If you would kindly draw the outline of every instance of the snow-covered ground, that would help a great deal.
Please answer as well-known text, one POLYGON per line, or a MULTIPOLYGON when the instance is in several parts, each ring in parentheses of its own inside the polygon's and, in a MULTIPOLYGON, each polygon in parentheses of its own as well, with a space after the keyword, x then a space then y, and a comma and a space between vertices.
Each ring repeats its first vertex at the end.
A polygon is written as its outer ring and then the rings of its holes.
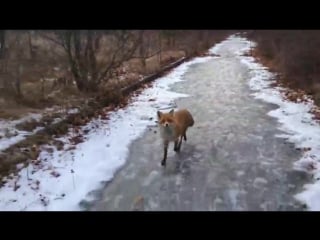
MULTIPOLYGON (((245 56, 240 55, 249 51, 251 47, 255 47, 255 43, 243 38, 240 40, 246 43, 246 47, 242 49, 238 50, 239 57, 243 63, 249 66, 251 78, 248 83, 251 89, 254 91, 253 96, 266 102, 278 105, 280 107, 268 113, 268 115, 277 118, 280 123, 281 123, 279 128, 286 133, 275 137, 285 138, 288 141, 294 143, 297 148, 311 148, 311 150, 304 152, 303 156, 299 161, 295 162, 293 167, 298 170, 306 171, 314 176, 314 183, 305 185, 305 190, 295 196, 299 200, 307 205, 310 211, 320 211, 320 136, 320 125, 318 121, 312 119, 313 115, 309 112, 314 106, 313 100, 306 97, 303 102, 296 103, 286 100, 281 93, 286 89, 279 87, 271 87, 271 84, 275 82, 274 78, 277 77, 260 64, 256 62, 253 57, 245 56)), ((232 41, 234 37, 230 37, 227 41, 232 41)))
MULTIPOLYGON (((175 106, 174 100, 188 95, 169 91, 169 85, 183 80, 183 75, 191 64, 207 61, 213 57, 203 57, 194 59, 179 66, 166 76, 155 81, 152 87, 146 89, 138 96, 133 98, 131 103, 125 108, 111 113, 108 119, 102 118, 96 119, 80 129, 80 134, 87 132, 84 136, 84 141, 72 148, 71 138, 77 136, 76 132, 71 132, 65 137, 59 139, 65 143, 64 150, 60 151, 53 149, 51 153, 46 148, 50 146, 43 146, 39 158, 39 162, 31 164, 26 168, 22 166, 16 166, 21 169, 17 177, 12 177, 0 190, 0 211, 15 210, 82 210, 79 204, 80 200, 89 200, 93 197, 89 193, 94 190, 100 188, 103 183, 112 179, 116 171, 125 163, 130 143, 142 134, 150 126, 155 126, 157 109, 167 109, 175 106)), ((253 91, 252 95, 256 98, 280 106, 267 114, 278 119, 281 124, 279 128, 286 134, 276 136, 294 143, 298 148, 312 148, 305 152, 302 158, 293 165, 296 169, 312 173, 315 179, 313 183, 306 185, 304 191, 296 195, 297 199, 306 203, 310 210, 320 210, 320 180, 320 165, 319 161, 320 153, 320 124, 314 120, 309 112, 314 103, 309 99, 305 102, 297 103, 286 101, 281 92, 283 89, 279 87, 271 87, 275 76, 260 64, 256 62, 254 58, 242 55, 256 45, 252 42, 237 36, 232 36, 225 41, 210 49, 211 53, 218 54, 220 47, 229 44, 231 53, 237 52, 239 59, 250 68, 250 78, 247 82, 253 91), (242 41, 241 47, 235 43, 242 41), (244 42, 246 47, 242 48, 244 42)))
POLYGON ((54 148, 52 152, 44 150, 50 146, 43 146, 37 164, 31 164, 27 167, 19 166, 20 170, 17 177, 12 176, 12 179, 7 179, 7 183, 0 189, 0 210, 4 211, 11 210, 17 211, 24 210, 30 211, 31 210, 81 210, 79 203, 82 200, 90 200, 90 192, 100 187, 102 183, 113 178, 115 172, 125 163, 129 144, 138 137, 151 125, 155 125, 156 115, 157 109, 165 109, 171 107, 175 108, 174 100, 181 97, 185 97, 188 95, 168 91, 169 85, 183 80, 182 76, 187 70, 190 65, 206 61, 213 57, 203 57, 197 58, 182 64, 166 76, 156 80, 151 88, 146 89, 138 96, 134 98, 131 104, 124 108, 111 113, 108 120, 100 118, 92 121, 88 124, 81 128, 80 132, 89 131, 84 137, 84 141, 75 146, 75 149, 67 150, 72 145, 69 139, 76 135, 74 132, 69 132, 68 136, 58 139, 65 143, 64 150, 60 151, 54 148))
POLYGON ((25 136, 29 135, 39 130, 38 128, 31 132, 24 131, 20 131, 14 127, 16 126, 16 125, 21 123, 24 122, 32 120, 32 119, 37 120, 41 119, 42 115, 40 114, 28 114, 28 115, 24 117, 17 120, 10 121, 8 120, 0 120, 0 151, 1 151, 22 140, 26 137, 25 136))
MULTIPOLYGON (((31 131, 26 131, 18 130, 16 127, 17 124, 19 124, 33 120, 38 121, 43 117, 43 113, 31 113, 19 119, 15 120, 1 120, 0 118, 0 152, 19 142, 23 140, 26 136, 34 134, 40 130, 44 128, 42 127, 38 127, 31 131)), ((63 112, 64 110, 58 110, 54 108, 48 108, 44 110, 44 113, 59 112, 63 112)), ((78 112, 78 109, 71 109, 66 113, 70 114, 78 112)), ((53 124, 62 121, 62 118, 58 118, 54 119, 53 124)))

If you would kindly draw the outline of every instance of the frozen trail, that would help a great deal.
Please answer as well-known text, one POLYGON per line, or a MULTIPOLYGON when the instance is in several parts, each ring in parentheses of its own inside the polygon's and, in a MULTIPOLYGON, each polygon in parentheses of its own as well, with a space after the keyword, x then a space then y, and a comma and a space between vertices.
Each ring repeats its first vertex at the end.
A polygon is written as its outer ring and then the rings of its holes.
POLYGON ((172 143, 169 149, 166 169, 160 166, 162 155, 162 146, 156 126, 150 128, 140 137, 130 145, 127 162, 114 178, 105 188, 101 190, 100 199, 90 205, 89 210, 129 211, 135 208, 147 211, 213 211, 217 210, 228 211, 303 210, 302 205, 295 200, 294 196, 309 179, 305 173, 293 169, 293 163, 301 157, 300 151, 295 150, 294 146, 275 136, 283 133, 278 128, 277 119, 271 117, 266 114, 277 107, 258 100, 252 97, 248 82, 250 72, 248 66, 242 62, 236 52, 243 48, 245 43, 239 38, 233 38, 222 43, 217 52, 220 56, 205 62, 192 65, 183 76, 184 81, 172 85, 170 90, 189 95, 176 101, 179 108, 188 108, 194 116, 195 122, 194 127, 189 129, 187 142, 183 142, 180 154, 174 153, 172 143))

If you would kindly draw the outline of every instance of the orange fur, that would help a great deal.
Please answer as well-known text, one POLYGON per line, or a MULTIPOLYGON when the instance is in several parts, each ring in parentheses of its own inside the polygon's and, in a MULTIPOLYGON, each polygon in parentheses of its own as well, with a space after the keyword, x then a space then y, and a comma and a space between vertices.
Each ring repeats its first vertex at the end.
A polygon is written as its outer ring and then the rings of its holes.
POLYGON ((185 141, 187 140, 186 133, 188 128, 194 126, 194 120, 190 112, 186 109, 182 109, 177 111, 172 110, 168 113, 163 113, 159 111, 157 112, 160 131, 160 134, 163 140, 164 146, 164 157, 161 163, 163 165, 165 165, 167 156, 167 151, 169 142, 174 141, 174 151, 180 151, 182 139, 183 137, 185 141))

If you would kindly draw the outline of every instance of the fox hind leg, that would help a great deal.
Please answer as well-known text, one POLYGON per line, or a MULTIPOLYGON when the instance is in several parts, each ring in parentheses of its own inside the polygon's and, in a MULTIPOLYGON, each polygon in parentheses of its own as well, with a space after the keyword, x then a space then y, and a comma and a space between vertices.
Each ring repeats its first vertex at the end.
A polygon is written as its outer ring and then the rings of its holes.
POLYGON ((177 139, 176 141, 175 139, 174 146, 174 151, 177 152, 178 151, 178 147, 179 139, 177 139))
POLYGON ((180 138, 180 140, 178 144, 177 151, 178 152, 180 152, 182 142, 183 136, 183 134, 180 138))
POLYGON ((184 131, 184 132, 183 136, 185 141, 187 141, 187 135, 186 137, 187 127, 184 131))

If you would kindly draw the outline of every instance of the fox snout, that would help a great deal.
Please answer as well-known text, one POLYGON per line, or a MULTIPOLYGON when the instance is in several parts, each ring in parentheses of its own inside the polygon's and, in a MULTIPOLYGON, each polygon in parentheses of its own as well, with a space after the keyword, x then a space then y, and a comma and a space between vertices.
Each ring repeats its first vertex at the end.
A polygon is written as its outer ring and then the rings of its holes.
POLYGON ((169 123, 166 122, 166 123, 159 124, 162 125, 160 126, 166 129, 170 127, 169 123))

